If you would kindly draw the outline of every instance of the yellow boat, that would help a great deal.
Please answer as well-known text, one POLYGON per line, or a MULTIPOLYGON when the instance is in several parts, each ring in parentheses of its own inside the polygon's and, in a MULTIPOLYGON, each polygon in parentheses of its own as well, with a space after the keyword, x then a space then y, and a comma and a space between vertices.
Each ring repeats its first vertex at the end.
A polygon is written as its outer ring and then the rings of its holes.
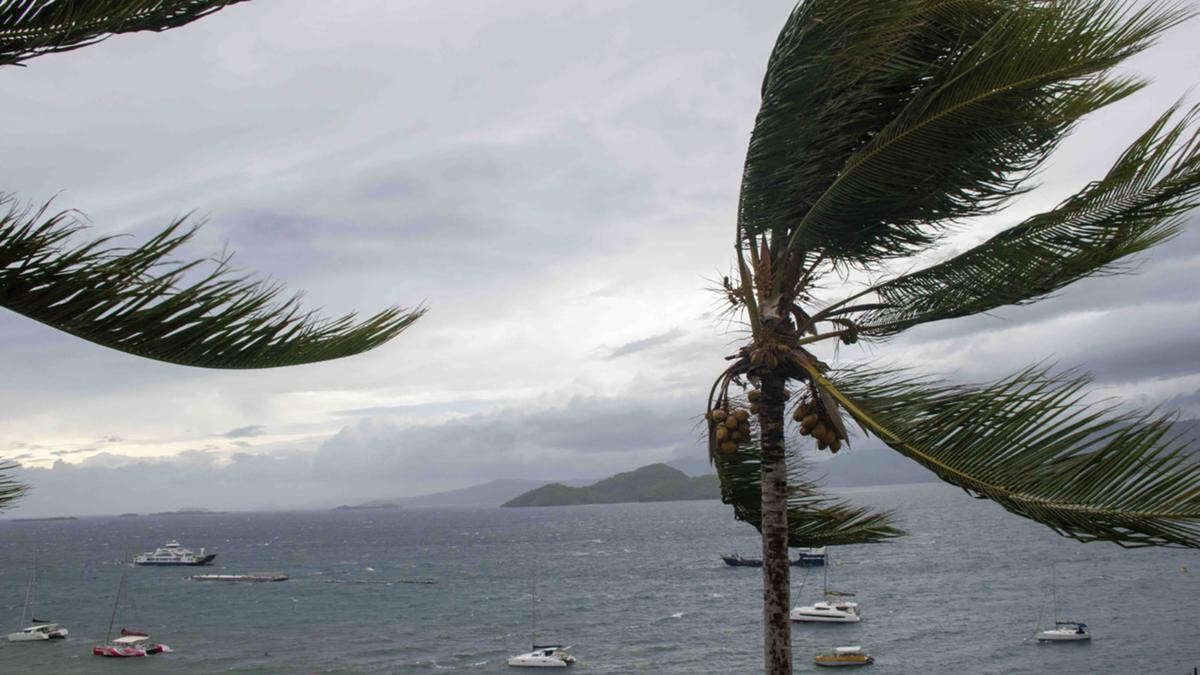
POLYGON ((848 667, 870 665, 873 661, 873 657, 862 651, 862 646, 847 646, 835 647, 832 653, 817 655, 814 659, 814 665, 828 667, 848 667))

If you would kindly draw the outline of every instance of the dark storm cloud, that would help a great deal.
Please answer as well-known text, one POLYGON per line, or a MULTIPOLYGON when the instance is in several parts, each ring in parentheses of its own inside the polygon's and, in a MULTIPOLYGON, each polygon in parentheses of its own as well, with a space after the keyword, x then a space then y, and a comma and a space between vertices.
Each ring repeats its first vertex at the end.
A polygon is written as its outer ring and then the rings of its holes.
POLYGON ((668 344, 678 339, 684 335, 683 331, 676 327, 666 332, 638 340, 632 341, 624 344, 613 349, 608 358, 613 359, 668 344))
POLYGON ((321 445, 314 460, 322 471, 347 478, 374 472, 393 473, 409 480, 438 480, 445 475, 468 475, 482 479, 491 476, 560 476, 597 475, 605 468, 622 469, 673 456, 682 448, 700 448, 695 402, 688 399, 657 399, 574 397, 562 407, 539 410, 510 409, 454 419, 435 425, 403 425, 382 418, 364 420, 343 430, 321 445))
MULTIPOLYGON (((504 477, 599 477, 662 459, 705 461, 694 418, 708 385, 741 335, 724 331, 738 326, 695 316, 713 304, 705 275, 728 266, 740 173, 770 46, 793 3, 480 3, 466 10, 448 5, 296 0, 290 3, 245 3, 181 30, 113 39, 82 52, 49 57, 0 73, 13 104, 0 111, 4 128, 0 186, 37 202, 65 189, 57 204, 86 210, 100 235, 131 231, 140 239, 191 209, 209 222, 181 254, 198 257, 236 249, 234 265, 306 291, 306 306, 335 314, 428 302, 433 311, 397 341, 361 357, 296 369, 224 374, 146 362, 87 343, 0 311, 5 387, 0 388, 0 435, 40 441, 9 446, 39 456, 111 433, 130 439, 170 438, 198 446, 173 458, 136 459, 153 441, 113 441, 83 462, 27 471, 36 489, 17 508, 31 512, 160 510, 200 504, 220 508, 263 508, 396 497, 504 477), (201 443, 226 435, 221 445, 250 451, 249 428, 287 436, 300 416, 313 421, 303 440, 231 455, 201 443)), ((1040 304, 920 328, 871 352, 964 379, 989 379, 1043 358, 1094 369, 1103 381, 1129 386, 1197 373, 1195 280, 1200 274, 1200 227, 1147 255, 1137 275, 1085 281, 1040 304)), ((1131 137, 1196 80, 1196 44, 1184 27, 1130 65, 1159 83, 1088 121, 1047 168, 1043 182, 1065 195, 1103 171, 1131 137)), ((1196 381, 1156 393, 1188 403, 1196 381)))

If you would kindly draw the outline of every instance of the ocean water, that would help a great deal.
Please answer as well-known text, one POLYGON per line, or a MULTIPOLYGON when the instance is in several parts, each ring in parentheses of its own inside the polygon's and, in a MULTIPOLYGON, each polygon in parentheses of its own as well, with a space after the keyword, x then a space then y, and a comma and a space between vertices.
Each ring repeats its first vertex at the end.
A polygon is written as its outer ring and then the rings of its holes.
MULTIPOLYGON (((749 673, 761 670, 760 570, 724 566, 720 553, 758 554, 756 534, 716 501, 526 509, 460 508, 85 518, 73 521, 0 523, 0 629, 16 630, 34 548, 39 553, 38 616, 60 622, 72 632, 65 642, 0 644, 0 673, 138 673, 493 672, 506 670, 505 657, 527 649, 531 638, 531 587, 537 591, 537 640, 573 644, 579 671, 617 673, 709 672, 749 673), (122 571, 128 573, 130 604, 121 608, 115 625, 146 630, 176 651, 132 661, 91 657, 91 646, 104 639, 122 571), (219 552, 210 568, 131 568, 120 561, 172 539, 219 552), (292 577, 282 583, 228 584, 189 581, 183 577, 197 571, 234 573, 280 571, 292 577), (432 580, 433 585, 398 583, 402 580, 432 580)), ((910 536, 889 544, 834 548, 830 587, 856 591, 865 619, 858 625, 792 625, 797 672, 814 671, 811 656, 836 644, 861 643, 876 657, 875 673, 1190 673, 1200 662, 1200 552, 1075 543, 947 486, 926 484, 841 490, 855 501, 896 509, 910 536), (1032 638, 1037 623, 1052 621, 1056 594, 1059 616, 1089 623, 1091 643, 1039 645, 1032 638)), ((819 597, 822 569, 793 570, 793 599, 805 605, 819 597)))

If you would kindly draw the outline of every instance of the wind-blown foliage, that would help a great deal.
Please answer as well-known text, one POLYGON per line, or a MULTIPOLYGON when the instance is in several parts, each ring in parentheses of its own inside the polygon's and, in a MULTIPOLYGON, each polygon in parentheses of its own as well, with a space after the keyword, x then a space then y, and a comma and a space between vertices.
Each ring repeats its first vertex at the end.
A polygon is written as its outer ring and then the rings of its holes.
POLYGON ((13 478, 10 472, 19 466, 11 461, 0 459, 0 509, 3 509, 9 505, 24 494, 26 486, 13 478))
POLYGON ((115 34, 139 31, 161 31, 185 25, 228 6, 246 0, 0 0, 0 66, 16 64, 43 54, 68 51, 93 44, 115 34))
MULTIPOLYGON (((988 213, 1026 189, 1023 182, 1083 114, 1126 96, 1141 86, 1137 80, 1109 76, 1112 66, 1149 45, 1157 34, 1190 16, 1177 5, 1154 3, 1135 10, 1120 2, 1024 2, 905 0, 890 3, 810 1, 798 6, 783 29, 768 66, 761 109, 744 173, 738 250, 751 254, 739 284, 726 287, 734 308, 748 310, 755 338, 718 379, 709 405, 725 400, 732 374, 753 379, 768 368, 814 385, 827 368, 801 345, 833 337, 847 343, 889 337, 920 323, 972 315, 1005 305, 1032 303, 1082 278, 1125 271, 1127 258, 1173 236, 1200 199, 1200 108, 1170 107, 1120 155, 1107 174, 1050 210, 1031 217, 948 261, 876 284, 818 310, 801 306, 822 272, 847 264, 872 269, 884 259, 934 246, 938 230, 965 217, 988 213), (765 328, 761 318, 774 313, 774 328, 765 328)), ((1114 529, 1111 518, 1076 518, 1066 526, 1049 509, 1013 508, 1011 498, 1004 506, 1080 540, 1108 539, 1127 545, 1172 543, 1200 546, 1191 526, 1163 532, 1114 529)), ((831 396, 823 420, 835 427, 846 402, 831 396)), ((753 486, 748 483, 732 493, 751 501, 753 486)), ((1184 472, 1179 480, 1200 483, 1200 475, 1184 472)), ((810 387, 815 398, 832 393, 820 386, 810 387)), ((1197 518, 1193 511, 1180 511, 1179 521, 1197 518)), ((735 506, 739 518, 753 505, 735 506)), ((1044 455, 1022 455, 1030 462, 1044 455)))
POLYGON ((1195 547, 1200 541, 1200 464, 1180 435, 1172 433, 1172 417, 1083 405, 1088 377, 1072 373, 1054 374, 1047 367, 1030 368, 991 384, 980 386, 951 384, 898 371, 851 369, 826 377, 814 370, 813 377, 859 422, 895 450, 933 471, 942 479, 980 497, 995 501, 1011 512, 1045 524, 1061 534, 1084 541, 1107 540, 1126 546, 1178 545, 1195 547))
POLYGON ((358 323, 352 313, 330 321, 300 309, 297 296, 280 302, 281 287, 234 273, 226 260, 208 261, 173 262, 169 257, 196 232, 178 221, 137 248, 119 248, 110 236, 72 247, 66 241, 82 228, 68 211, 47 216, 45 209, 26 211, 12 206, 0 219, 0 305, 86 340, 135 355, 188 366, 233 369, 278 367, 338 358, 363 352, 390 340, 416 320, 425 310, 387 309, 358 323))
MULTIPOLYGON (((876 512, 824 496, 816 483, 806 477, 806 467, 798 451, 790 450, 788 458, 788 546, 802 548, 836 545, 875 543, 903 535, 903 531, 893 524, 891 512, 876 512)), ((756 442, 741 443, 735 453, 712 453, 711 459, 720 481, 723 502, 733 507, 735 518, 748 523, 761 530, 761 478, 760 455, 756 442)))
POLYGON ((1106 74, 1115 64, 1147 47, 1158 34, 1189 16, 1181 9, 1152 5, 1130 12, 1122 3, 1082 1, 904 0, 889 2, 848 2, 817 0, 801 4, 789 19, 772 53, 763 87, 763 100, 747 154, 739 217, 743 237, 772 234, 776 262, 789 253, 859 265, 916 252, 937 240, 938 231, 954 220, 990 212, 1021 191, 1024 179, 1038 167, 1080 117, 1139 89, 1140 81, 1106 74))
POLYGON ((1028 303, 1084 277, 1119 270, 1108 267, 1173 235, 1180 225, 1179 216, 1194 206, 1200 191, 1200 135, 1196 129, 1197 107, 1169 127, 1174 108, 1165 113, 1129 147, 1104 178, 1091 184, 1052 210, 1034 216, 976 247, 945 262, 880 284, 851 299, 873 294, 880 307, 862 315, 857 324, 860 337, 884 337, 921 323, 980 313, 1003 305, 1028 303))
MULTIPOLYGON (((394 337, 424 313, 422 308, 411 311, 393 307, 357 322, 353 313, 331 320, 301 309, 297 297, 280 301, 282 287, 233 272, 228 258, 179 262, 169 257, 196 232, 178 220, 139 247, 118 247, 116 238, 106 237, 76 245, 67 241, 82 228, 74 213, 20 208, 12 197, 0 192, 0 246, 0 305, 46 324, 95 343, 143 357, 185 365, 216 368, 267 368, 334 359, 369 350, 394 337)), ((41 55, 78 49, 120 33, 166 30, 184 25, 243 0, 0 0, 0 66, 16 65, 41 55)), ((21 494, 23 487, 6 474, 14 465, 0 461, 0 509, 21 494)))
POLYGON ((803 0, 792 12, 772 51, 745 163, 735 235, 738 277, 722 284, 732 315, 744 311, 752 338, 732 355, 708 397, 709 450, 736 517, 753 522, 763 535, 765 669, 772 674, 791 672, 787 545, 837 536, 848 513, 805 500, 814 490, 783 433, 788 386, 799 382, 790 410, 801 435, 813 438, 819 450, 839 451, 847 445, 846 412, 897 451, 974 494, 1081 541, 1106 540, 1126 546, 1169 545, 1200 547, 1200 468, 1171 436, 1169 419, 1088 406, 1082 378, 1054 376, 1044 369, 1025 370, 990 386, 968 387, 891 372, 833 370, 808 350, 815 342, 887 338, 919 324, 1037 301, 1082 278, 1127 271, 1129 257, 1171 237, 1200 200, 1200 112, 1169 109, 1127 149, 1107 174, 1048 212, 1026 219, 963 254, 913 273, 896 276, 887 267, 894 259, 926 252, 951 228, 964 229, 1032 188, 1029 179, 1083 116, 1137 92, 1144 81, 1113 71, 1123 60, 1149 47, 1162 32, 1193 16, 1192 8, 1170 0, 1137 5, 1121 0, 803 0), (850 269, 864 270, 879 282, 834 303, 820 302, 833 277, 850 269), (750 384, 748 414, 758 419, 755 439, 728 404, 733 383, 750 384), (794 518, 811 528, 798 537, 794 518), (746 443, 758 443, 758 454, 746 454, 746 443))

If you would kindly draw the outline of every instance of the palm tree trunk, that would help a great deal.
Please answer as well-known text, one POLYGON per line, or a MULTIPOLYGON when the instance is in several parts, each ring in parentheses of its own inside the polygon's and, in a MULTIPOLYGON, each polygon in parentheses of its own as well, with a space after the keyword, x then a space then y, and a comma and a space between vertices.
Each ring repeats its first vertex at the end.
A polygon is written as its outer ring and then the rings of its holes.
POLYGON ((784 449, 784 410, 786 402, 784 377, 774 372, 762 378, 761 410, 759 417, 761 438, 763 575, 763 611, 765 672, 769 675, 790 675, 792 671, 790 641, 791 628, 789 615, 790 595, 787 510, 787 470, 784 449))

